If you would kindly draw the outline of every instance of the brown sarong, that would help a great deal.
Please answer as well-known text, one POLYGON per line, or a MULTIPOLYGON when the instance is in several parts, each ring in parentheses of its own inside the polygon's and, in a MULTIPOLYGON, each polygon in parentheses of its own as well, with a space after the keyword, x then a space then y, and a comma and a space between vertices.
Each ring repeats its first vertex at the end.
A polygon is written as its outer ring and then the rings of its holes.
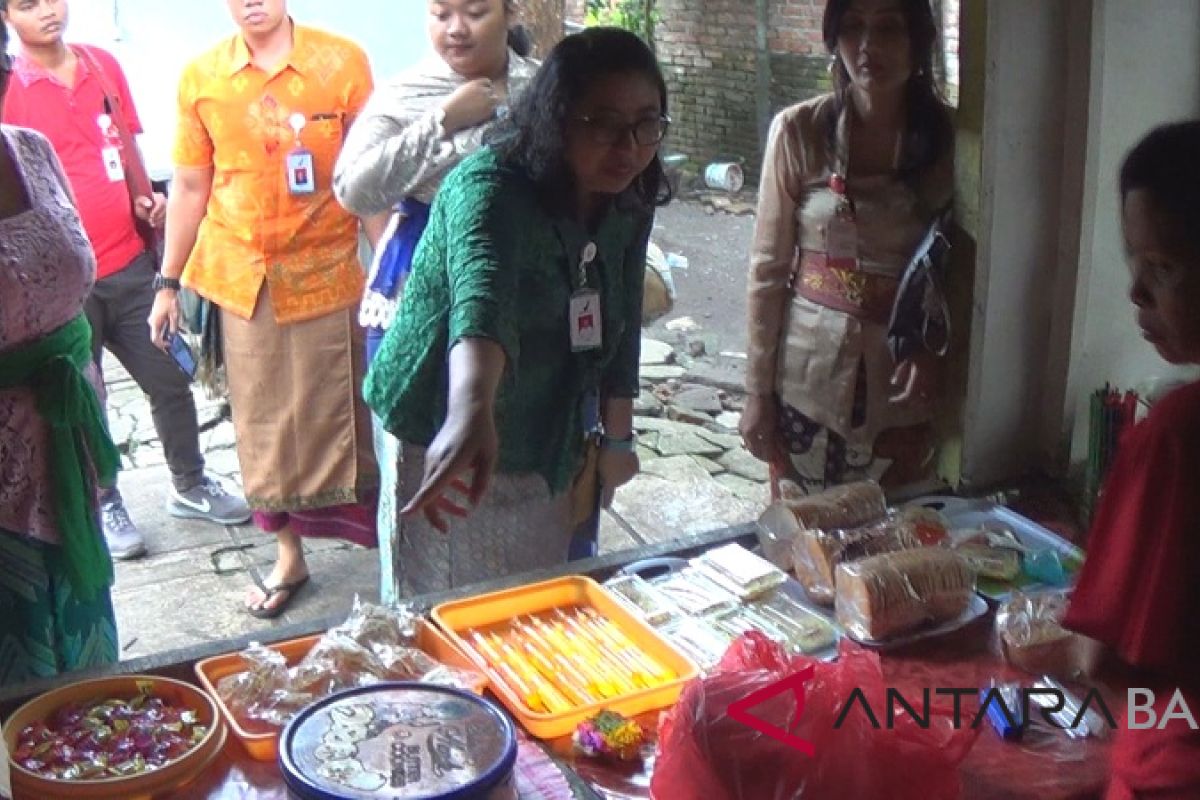
POLYGON ((277 325, 264 286, 250 321, 222 310, 221 317, 225 363, 238 453, 246 501, 256 511, 299 511, 364 502, 378 490, 378 470, 373 451, 370 415, 360 395, 365 369, 364 335, 350 308, 306 321, 277 325))

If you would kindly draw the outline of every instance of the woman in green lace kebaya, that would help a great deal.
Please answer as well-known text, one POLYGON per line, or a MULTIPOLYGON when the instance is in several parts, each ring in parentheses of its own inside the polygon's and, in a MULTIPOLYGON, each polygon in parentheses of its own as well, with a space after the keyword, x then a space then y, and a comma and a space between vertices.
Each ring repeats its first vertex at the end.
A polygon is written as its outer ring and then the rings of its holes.
POLYGON ((399 496, 406 498, 397 560, 405 592, 424 593, 566 561, 572 530, 572 485, 583 466, 588 436, 599 436, 597 467, 603 503, 638 471, 632 433, 632 400, 638 393, 638 357, 645 252, 655 208, 670 199, 657 149, 669 126, 665 83, 652 53, 638 37, 616 29, 593 28, 560 41, 487 148, 468 158, 446 178, 434 202, 396 322, 387 333, 366 380, 366 400, 402 444, 397 474, 399 496))

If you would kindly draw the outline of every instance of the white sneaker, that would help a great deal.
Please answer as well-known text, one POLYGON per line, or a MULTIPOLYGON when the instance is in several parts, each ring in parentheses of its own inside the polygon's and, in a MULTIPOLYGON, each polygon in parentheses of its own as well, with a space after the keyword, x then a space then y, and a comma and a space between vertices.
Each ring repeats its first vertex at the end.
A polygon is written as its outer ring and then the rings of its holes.
POLYGON ((111 557, 117 560, 131 560, 144 556, 147 551, 144 539, 130 518, 121 498, 119 497, 101 503, 101 519, 103 532, 111 557))
POLYGON ((251 516, 251 512, 244 499, 229 492, 219 480, 205 475, 200 483, 185 492, 180 492, 172 487, 167 500, 167 510, 170 515, 179 518, 199 519, 225 525, 238 525, 247 522, 251 516))

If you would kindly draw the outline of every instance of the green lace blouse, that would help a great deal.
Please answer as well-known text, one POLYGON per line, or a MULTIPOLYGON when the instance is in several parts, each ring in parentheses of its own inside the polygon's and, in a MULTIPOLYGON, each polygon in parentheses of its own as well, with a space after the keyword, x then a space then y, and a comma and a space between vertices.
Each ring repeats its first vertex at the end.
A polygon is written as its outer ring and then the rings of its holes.
POLYGON ((637 396, 640 326, 646 248, 653 216, 612 207, 591 233, 579 222, 548 213, 535 195, 533 184, 520 169, 503 164, 495 152, 486 148, 465 159, 445 180, 432 206, 429 223, 417 249, 396 321, 387 332, 368 374, 363 394, 388 431, 403 441, 427 447, 444 421, 447 409, 449 349, 463 337, 480 337, 496 341, 508 359, 496 406, 500 445, 499 472, 542 474, 554 494, 566 490, 580 464, 583 443, 582 398, 593 387, 605 398, 637 396), (587 270, 588 288, 600 290, 603 344, 599 351, 574 353, 569 340, 568 310, 571 294, 580 288, 579 257, 589 242, 596 244, 597 255, 587 270))

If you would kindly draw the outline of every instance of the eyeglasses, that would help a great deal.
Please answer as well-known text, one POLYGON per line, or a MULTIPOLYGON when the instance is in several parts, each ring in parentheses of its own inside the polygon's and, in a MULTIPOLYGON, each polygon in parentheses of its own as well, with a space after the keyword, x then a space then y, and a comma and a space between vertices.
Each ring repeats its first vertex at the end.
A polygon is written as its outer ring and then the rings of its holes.
POLYGON ((580 116, 576 119, 585 126, 593 143, 605 146, 612 146, 624 142, 631 133, 635 142, 638 146, 648 146, 660 143, 667 133, 672 120, 666 114, 654 117, 642 118, 631 124, 618 117, 604 116, 598 117, 580 116))

